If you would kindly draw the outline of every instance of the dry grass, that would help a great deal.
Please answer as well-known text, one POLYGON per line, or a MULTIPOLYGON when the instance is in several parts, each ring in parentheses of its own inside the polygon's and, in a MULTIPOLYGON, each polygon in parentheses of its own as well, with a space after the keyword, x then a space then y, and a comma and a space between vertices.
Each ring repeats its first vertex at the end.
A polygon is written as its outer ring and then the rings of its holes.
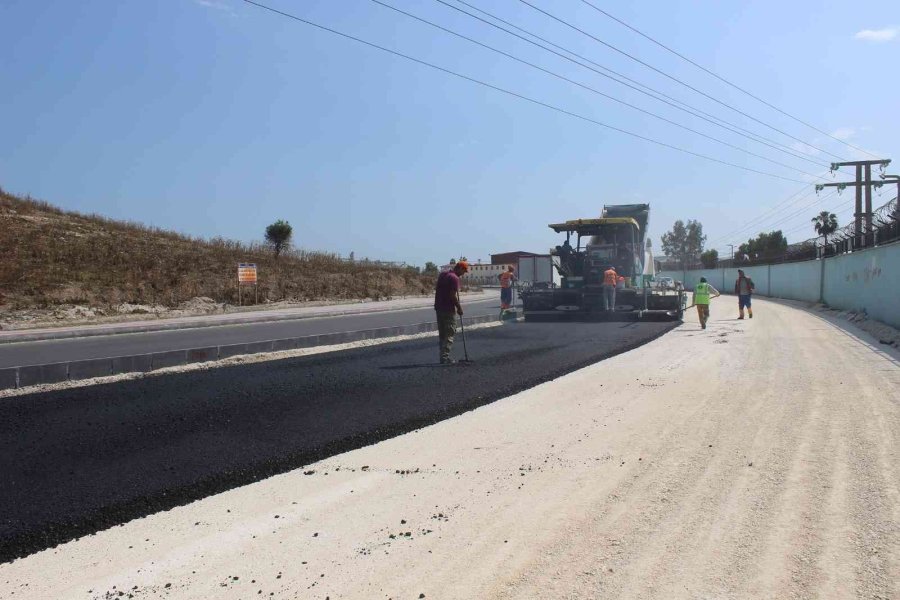
POLYGON ((206 296, 218 302, 237 303, 236 269, 239 262, 257 262, 260 274, 259 301, 384 298, 393 296, 425 294, 433 290, 433 278, 419 275, 415 270, 347 262, 332 254, 299 250, 282 255, 277 261, 267 247, 222 239, 203 240, 133 223, 115 221, 99 216, 68 212, 41 201, 0 192, 0 304, 12 309, 74 304, 109 306, 125 302, 174 306, 193 297, 206 296))

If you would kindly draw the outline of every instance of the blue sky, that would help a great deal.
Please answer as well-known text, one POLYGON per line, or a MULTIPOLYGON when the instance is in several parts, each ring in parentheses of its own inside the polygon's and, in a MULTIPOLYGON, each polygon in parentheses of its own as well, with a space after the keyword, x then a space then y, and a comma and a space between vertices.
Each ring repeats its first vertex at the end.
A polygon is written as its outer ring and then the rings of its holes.
MULTIPOLYGON (((815 197, 810 186, 748 172, 660 147, 496 92, 272 14, 238 0, 110 0, 58 1, 4 0, 0 7, 3 46, 0 187, 76 210, 145 223, 203 237, 260 239, 265 225, 281 217, 293 223, 297 246, 421 264, 460 255, 488 260, 490 253, 518 249, 544 252, 558 241, 546 223, 598 215, 604 203, 650 202, 653 246, 676 219, 700 219, 713 247, 724 249, 763 229, 783 228, 792 242, 813 236, 808 220, 821 209, 835 210, 842 225, 850 219, 852 195, 815 197)), ((900 85, 891 75, 900 57, 900 30, 889 0, 848 3, 683 1, 615 3, 592 0, 598 6, 791 114, 878 156, 893 157, 900 134, 897 112, 900 85)), ((594 119, 701 154, 803 182, 805 175, 717 144, 417 22, 367 0, 265 0, 268 5, 594 119)), ((533 4, 778 129, 848 160, 867 157, 770 109, 668 53, 577 0, 530 0, 533 4)), ((827 170, 701 121, 473 20, 432 0, 389 0, 394 5, 667 118, 790 166, 818 174, 827 170)), ((833 159, 695 93, 514 0, 466 1, 684 102, 827 163, 833 159)), ((890 200, 886 192, 874 197, 877 206, 890 200)))

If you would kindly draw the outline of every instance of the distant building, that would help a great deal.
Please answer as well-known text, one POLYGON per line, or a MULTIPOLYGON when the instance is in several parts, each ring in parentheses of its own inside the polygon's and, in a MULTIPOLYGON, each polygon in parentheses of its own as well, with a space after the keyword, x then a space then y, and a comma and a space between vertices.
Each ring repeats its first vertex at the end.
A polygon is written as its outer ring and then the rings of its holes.
POLYGON ((499 285, 499 275, 507 271, 509 266, 517 267, 517 263, 509 263, 507 264, 478 264, 470 265, 470 271, 466 277, 472 283, 478 285, 499 285))

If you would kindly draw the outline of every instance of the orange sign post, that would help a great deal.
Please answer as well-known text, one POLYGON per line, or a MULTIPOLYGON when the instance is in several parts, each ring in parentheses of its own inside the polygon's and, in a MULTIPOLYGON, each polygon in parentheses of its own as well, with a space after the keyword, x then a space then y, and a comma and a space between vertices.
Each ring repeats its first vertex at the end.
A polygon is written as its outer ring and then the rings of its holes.
POLYGON ((253 285, 255 289, 255 303, 258 303, 258 290, 257 267, 256 263, 238 263, 238 270, 239 298, 239 305, 242 305, 242 291, 244 285, 253 285))

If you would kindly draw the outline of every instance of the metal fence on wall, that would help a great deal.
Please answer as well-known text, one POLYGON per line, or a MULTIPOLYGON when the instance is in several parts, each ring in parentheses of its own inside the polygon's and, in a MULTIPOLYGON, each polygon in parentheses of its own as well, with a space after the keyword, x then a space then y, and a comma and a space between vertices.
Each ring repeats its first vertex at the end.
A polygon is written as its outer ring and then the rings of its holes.
POLYGON ((856 223, 852 222, 828 236, 827 240, 822 236, 810 239, 800 243, 789 245, 782 256, 768 262, 792 262, 834 256, 895 241, 900 239, 900 209, 897 197, 873 212, 871 227, 864 218, 859 232, 857 232, 856 223))
MULTIPOLYGON (((797 262, 835 256, 900 240, 900 204, 897 197, 874 211, 870 228, 863 218, 861 231, 857 233, 855 221, 839 229, 825 240, 823 236, 788 245, 785 250, 777 253, 762 253, 751 256, 738 257, 718 261, 717 268, 748 266, 797 262)), ((699 262, 687 262, 683 264, 679 261, 675 263, 664 263, 660 265, 662 269, 701 269, 708 268, 699 262)))

